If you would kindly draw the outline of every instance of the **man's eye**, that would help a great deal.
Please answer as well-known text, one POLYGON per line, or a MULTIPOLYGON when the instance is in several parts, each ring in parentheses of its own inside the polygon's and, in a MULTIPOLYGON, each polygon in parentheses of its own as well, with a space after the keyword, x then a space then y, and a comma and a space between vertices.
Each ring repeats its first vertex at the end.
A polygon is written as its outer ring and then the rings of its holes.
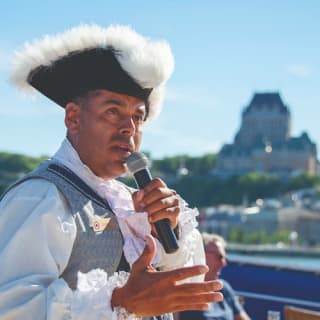
POLYGON ((113 109, 108 109, 107 112, 109 114, 115 115, 119 113, 118 112, 116 109, 112 108, 113 109))
POLYGON ((144 120, 144 115, 142 114, 138 114, 140 115, 134 115, 133 117, 134 121, 143 122, 144 120))

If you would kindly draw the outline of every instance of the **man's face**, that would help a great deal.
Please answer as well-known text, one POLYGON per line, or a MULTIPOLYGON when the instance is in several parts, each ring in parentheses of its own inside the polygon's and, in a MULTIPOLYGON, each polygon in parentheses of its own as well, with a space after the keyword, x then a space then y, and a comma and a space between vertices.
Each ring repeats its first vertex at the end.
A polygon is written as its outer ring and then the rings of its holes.
POLYGON ((226 254, 224 246, 219 242, 212 242, 205 246, 206 262, 209 268, 209 272, 206 275, 206 280, 211 280, 218 279, 220 273, 222 268, 227 264, 226 259, 226 254))
POLYGON ((73 103, 66 104, 66 117, 65 121, 68 128, 68 137, 82 160, 96 175, 105 179, 109 179, 117 177, 124 173, 126 169, 125 164, 126 160, 131 153, 138 150, 141 143, 143 122, 146 114, 146 109, 143 101, 137 98, 104 90, 98 90, 91 93, 80 105, 73 103))

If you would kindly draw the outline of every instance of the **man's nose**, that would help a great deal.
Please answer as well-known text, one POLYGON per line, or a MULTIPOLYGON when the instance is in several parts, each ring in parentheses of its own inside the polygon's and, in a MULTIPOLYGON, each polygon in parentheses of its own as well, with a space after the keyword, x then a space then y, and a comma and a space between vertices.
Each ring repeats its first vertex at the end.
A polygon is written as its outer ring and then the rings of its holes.
POLYGON ((122 121, 120 129, 121 134, 123 134, 133 136, 135 134, 136 130, 136 126, 134 121, 132 117, 127 117, 122 121))
POLYGON ((227 258, 223 258, 225 259, 222 259, 222 263, 223 267, 227 265, 228 263, 227 258))

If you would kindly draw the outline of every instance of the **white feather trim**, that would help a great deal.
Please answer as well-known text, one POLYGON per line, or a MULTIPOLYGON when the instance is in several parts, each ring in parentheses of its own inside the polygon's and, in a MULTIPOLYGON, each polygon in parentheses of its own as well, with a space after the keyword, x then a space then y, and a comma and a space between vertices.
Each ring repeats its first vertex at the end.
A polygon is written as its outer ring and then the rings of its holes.
POLYGON ((33 91, 32 87, 27 81, 29 74, 36 68, 41 65, 50 66, 56 61, 74 51, 78 51, 98 47, 105 48, 109 46, 113 47, 117 52, 116 57, 123 69, 143 88, 154 88, 153 92, 149 99, 150 109, 149 118, 153 118, 160 113, 163 90, 164 85, 170 76, 174 68, 174 59, 170 47, 166 41, 153 41, 138 34, 130 27, 117 25, 106 28, 102 28, 96 25, 82 25, 71 29, 61 34, 50 36, 45 36, 42 40, 37 40, 31 43, 26 43, 23 49, 16 53, 13 63, 13 69, 11 80, 17 87, 28 92, 33 91))
POLYGON ((150 102, 149 110, 149 114, 147 120, 147 122, 151 122, 150 121, 157 118, 161 112, 162 107, 165 93, 165 86, 163 85, 161 86, 159 86, 153 89, 149 97, 149 104, 150 102))

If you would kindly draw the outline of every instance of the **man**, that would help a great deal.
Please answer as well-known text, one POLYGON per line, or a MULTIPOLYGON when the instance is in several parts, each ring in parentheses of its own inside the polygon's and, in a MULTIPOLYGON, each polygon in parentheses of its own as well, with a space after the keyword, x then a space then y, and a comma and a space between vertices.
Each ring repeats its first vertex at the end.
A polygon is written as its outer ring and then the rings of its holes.
MULTIPOLYGON (((224 297, 223 301, 211 304, 209 309, 205 311, 186 311, 181 313, 179 319, 182 320, 224 320, 251 320, 243 308, 229 283, 225 280, 221 280, 223 284, 222 292, 224 297)), ((213 281, 219 279, 219 276, 222 269, 227 263, 226 250, 226 242, 221 236, 214 234, 203 233, 202 236, 204 244, 206 260, 209 270, 205 277, 205 281, 213 281)))
POLYGON ((66 138, 52 159, 45 162, 9 189, 0 202, 0 318, 4 320, 23 319, 134 319, 159 315, 181 310, 206 309, 209 302, 222 300, 222 294, 214 291, 221 289, 220 281, 190 282, 189 278, 199 276, 207 272, 207 267, 201 263, 201 246, 195 220, 196 211, 188 208, 182 199, 160 179, 154 179, 142 190, 134 192, 115 179, 126 172, 126 160, 132 152, 139 150, 144 124, 159 115, 164 86, 172 71, 174 63, 170 48, 166 42, 145 39, 128 27, 114 26, 106 28, 85 25, 70 30, 58 36, 48 37, 28 45, 17 56, 12 78, 15 84, 25 89, 35 88, 65 109, 66 138), (167 217, 179 240, 179 250, 172 254, 166 254, 157 238, 153 223, 167 217))

